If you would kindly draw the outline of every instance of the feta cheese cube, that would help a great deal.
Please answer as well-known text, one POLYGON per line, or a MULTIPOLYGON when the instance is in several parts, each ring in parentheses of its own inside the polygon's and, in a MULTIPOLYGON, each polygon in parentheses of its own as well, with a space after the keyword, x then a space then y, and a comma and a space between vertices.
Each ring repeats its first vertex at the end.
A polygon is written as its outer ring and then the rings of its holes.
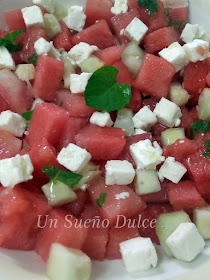
POLYGON ((105 166, 106 172, 106 184, 109 185, 115 185, 113 184, 122 185, 126 185, 132 183, 133 179, 134 181, 135 171, 131 163, 125 160, 121 161, 122 160, 110 160, 109 162, 108 160, 105 166))
POLYGON ((135 17, 126 28, 124 32, 124 35, 128 37, 131 41, 133 41, 138 44, 139 44, 142 39, 147 32, 148 31, 148 27, 139 19, 136 17, 135 17))
POLYGON ((86 43, 82 42, 80 42, 80 43, 76 45, 72 48, 71 49, 68 53, 69 58, 73 64, 80 66, 83 61, 90 57, 90 55, 94 52, 98 50, 98 47, 93 45, 92 46, 86 43))
POLYGON ((141 129, 135 129, 134 134, 134 135, 138 135, 143 134, 148 132, 141 129))
POLYGON ((115 199, 118 200, 123 199, 123 200, 130 197, 130 193, 128 192, 123 192, 119 194, 117 194, 115 195, 115 199))
POLYGON ((3 46, 1 46, 0 49, 0 69, 4 69, 4 68, 8 69, 15 70, 15 63, 12 57, 12 56, 7 49, 3 46))
POLYGON ((84 92, 87 85, 88 81, 92 74, 93 73, 82 73, 80 74, 71 74, 70 77, 70 89, 73 94, 80 93, 84 92))
POLYGON ((128 11, 128 7, 127 0, 116 0, 114 1, 114 5, 111 9, 111 12, 116 15, 120 14, 121 13, 126 13, 128 11))
POLYGON ((142 169, 155 169, 157 165, 164 161, 165 159, 162 155, 162 150, 160 146, 159 146, 157 142, 154 142, 153 145, 149 139, 145 139, 147 140, 143 140, 131 145, 130 148, 130 152, 137 166, 137 168, 142 169))
POLYGON ((156 105, 154 112, 159 122, 164 125, 168 127, 170 127, 179 126, 181 122, 180 119, 180 118, 182 115, 180 108, 174 103, 165 98, 161 98, 160 102, 156 105))
POLYGON ((94 112, 91 117, 90 119, 90 123, 97 125, 101 127, 105 127, 106 126, 111 127, 113 124, 113 122, 111 118, 110 113, 106 112, 94 112))
POLYGON ((34 79, 35 77, 35 68, 33 64, 19 64, 16 69, 15 73, 18 77, 20 79, 23 81, 29 81, 34 79))
POLYGON ((34 170, 33 166, 30 159, 29 155, 19 156, 21 155, 15 155, 17 156, 11 158, 0 160, 0 181, 3 186, 11 188, 20 183, 25 182, 32 179, 33 178, 32 174, 34 170))
POLYGON ((12 112, 8 110, 7 111, 3 111, 0 115, 0 129, 5 130, 18 137, 22 137, 24 132, 26 128, 26 123, 25 119, 18 114, 12 112))
POLYGON ((56 1, 54 0, 33 0, 33 4, 42 6, 46 11, 52 14, 54 13, 56 1))
POLYGON ((168 96, 170 100, 178 106, 181 107, 186 105, 186 104, 190 98, 190 96, 187 91, 183 88, 181 84, 177 82, 173 82, 175 83, 171 83, 169 92, 169 96, 168 96))
POLYGON ((79 147, 74 144, 70 143, 67 147, 62 149, 60 153, 58 154, 57 159, 59 163, 71 171, 77 173, 82 170, 89 161, 90 161, 91 157, 90 152, 89 154, 86 150, 79 147))
POLYGON ((167 48, 165 48, 159 52, 159 56, 160 56, 166 60, 174 66, 176 70, 176 72, 178 72, 189 63, 189 60, 182 46, 177 42, 174 43, 173 43, 167 48))
POLYGON ((43 15, 41 10, 38 6, 34 5, 35 6, 32 6, 24 8, 21 10, 26 27, 34 26, 43 27, 44 25, 44 20, 43 15))
POLYGON ((41 37, 35 42, 34 47, 35 50, 38 55, 47 55, 58 60, 60 60, 61 55, 58 50, 54 48, 52 40, 51 42, 46 41, 45 39, 41 37))
POLYGON ((158 260, 156 251, 154 246, 150 238, 146 238, 138 237, 120 243, 120 251, 122 255, 123 262, 128 273, 131 273, 132 275, 140 273, 140 272, 150 270, 151 266, 156 267, 158 260))
POLYGON ((33 103, 31 109, 31 110, 35 110, 34 109, 36 105, 37 104, 42 103, 46 102, 45 101, 39 98, 36 98, 33 103))
POLYGON ((64 21, 69 28, 71 29, 79 32, 82 31, 85 24, 86 19, 86 15, 84 13, 83 7, 81 6, 71 6, 68 10, 68 14, 64 19, 64 21))
POLYGON ((156 115, 146 106, 145 106, 137 112, 134 116, 133 119, 135 129, 136 128, 140 128, 140 129, 148 131, 157 121, 156 115))
POLYGON ((188 58, 190 62, 194 62, 194 63, 198 61, 202 61, 206 59, 208 57, 209 53, 209 43, 203 40, 197 39, 196 38, 193 42, 185 44, 183 47, 188 58))
POLYGON ((196 37, 198 33, 199 28, 198 24, 193 24, 195 25, 187 23, 185 27, 182 32, 181 37, 182 41, 184 41, 186 43, 191 43, 195 38, 196 40, 196 37))
POLYGON ((177 184, 181 179, 187 171, 187 170, 184 165, 179 162, 175 161, 175 158, 171 157, 168 157, 165 161, 163 165, 161 167, 158 173, 158 175, 161 181, 165 180, 163 179, 165 178, 177 184))
POLYGON ((171 235, 166 239, 166 243, 170 249, 175 258, 176 258, 183 261, 189 262, 195 259, 196 256, 203 250, 205 246, 205 242, 202 237, 199 233, 196 227, 193 223, 181 223, 171 235))
POLYGON ((152 193, 158 192, 161 190, 161 186, 159 181, 157 171, 155 170, 136 170, 135 185, 135 190, 138 195, 142 195, 152 193))

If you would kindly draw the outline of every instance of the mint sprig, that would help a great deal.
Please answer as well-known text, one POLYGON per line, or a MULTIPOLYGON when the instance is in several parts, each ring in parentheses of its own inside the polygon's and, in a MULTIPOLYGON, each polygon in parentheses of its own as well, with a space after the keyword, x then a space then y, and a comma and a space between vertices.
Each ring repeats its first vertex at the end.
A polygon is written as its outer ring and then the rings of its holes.
POLYGON ((137 0, 137 3, 139 7, 144 7, 147 11, 148 16, 151 16, 152 14, 157 12, 158 10, 157 1, 155 0, 137 0))
POLYGON ((177 22, 172 21, 170 17, 170 12, 169 8, 166 8, 166 14, 168 21, 170 25, 177 29, 181 28, 182 29, 185 27, 186 23, 182 25, 181 25, 177 22))
POLYGON ((210 158, 210 141, 206 141, 204 144, 204 145, 207 149, 202 155, 206 158, 210 158))
POLYGON ((28 58, 28 60, 29 64, 31 64, 35 65, 37 63, 38 55, 37 53, 33 53, 31 56, 31 57, 28 58))
POLYGON ((197 131, 201 133, 203 133, 210 132, 210 121, 206 121, 200 120, 196 122, 191 122, 190 125, 190 139, 192 140, 194 136, 195 131, 197 131))
POLYGON ((27 111, 22 113, 22 117, 27 121, 30 121, 33 111, 27 111))
POLYGON ((4 36, 5 37, 0 38, 0 47, 4 46, 9 52, 16 52, 20 50, 21 49, 21 45, 20 44, 16 45, 15 42, 20 36, 22 34, 23 30, 24 29, 19 29, 21 30, 14 31, 9 33, 4 36))
POLYGON ((105 202, 105 198, 106 200, 107 193, 102 193, 104 192, 100 193, 100 195, 98 199, 96 199, 96 202, 99 207, 102 208, 102 207, 105 202))
POLYGON ((109 112, 121 109, 126 106, 129 102, 131 97, 131 87, 127 84, 121 84, 116 82, 116 77, 119 71, 115 67, 111 66, 104 66, 93 73, 89 80, 84 93, 85 100, 87 106, 103 111, 107 111, 109 112))

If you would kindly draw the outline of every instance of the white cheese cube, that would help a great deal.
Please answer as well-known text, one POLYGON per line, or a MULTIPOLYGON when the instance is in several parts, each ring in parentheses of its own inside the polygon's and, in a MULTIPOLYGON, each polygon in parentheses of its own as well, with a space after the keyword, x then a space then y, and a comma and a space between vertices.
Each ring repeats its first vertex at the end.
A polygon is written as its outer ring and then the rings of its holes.
POLYGON ((21 10, 26 27, 34 26, 43 27, 44 25, 44 20, 43 15, 41 10, 38 6, 34 5, 35 6, 32 6, 24 8, 21 10))
POLYGON ((110 160, 109 162, 108 160, 105 166, 106 172, 106 184, 109 185, 115 185, 113 184, 122 185, 126 185, 132 183, 133 179, 134 181, 135 171, 131 163, 125 160, 121 161, 122 160, 110 160))
POLYGON ((190 99, 190 95, 188 93, 182 86, 179 82, 174 82, 172 83, 171 83, 169 92, 169 96, 168 96, 170 100, 178 106, 180 107, 185 106, 189 99, 190 99))
POLYGON ((85 24, 86 19, 86 15, 84 13, 83 7, 81 6, 71 6, 68 10, 68 14, 64 19, 64 21, 69 28, 71 29, 79 32, 82 31, 85 24))
POLYGON ((145 106, 137 112, 134 116, 133 119, 135 129, 136 128, 140 128, 140 129, 148 131, 157 121, 156 115, 146 106, 145 106))
POLYGON ((83 73, 79 74, 71 74, 70 77, 70 91, 74 94, 78 93, 82 93, 84 92, 87 85, 88 81, 92 74, 93 73, 83 73))
POLYGON ((130 148, 130 152, 137 166, 137 168, 142 169, 155 169, 157 165, 164 161, 165 159, 162 155, 162 150, 160 146, 159 146, 157 142, 154 142, 153 145, 149 139, 145 139, 147 140, 143 140, 131 145, 130 148))
POLYGON ((82 170, 89 161, 90 161, 91 157, 90 152, 89 154, 86 150, 79 147, 74 144, 70 143, 67 147, 62 149, 60 153, 58 154, 57 159, 59 163, 71 171, 77 173, 82 170))
POLYGON ((158 173, 158 175, 161 181, 165 180, 163 179, 165 178, 177 184, 182 178, 187 171, 187 170, 184 165, 179 162, 175 161, 175 158, 171 157, 168 157, 163 164, 160 169, 158 173))
POLYGON ((155 170, 136 170, 135 185, 135 190, 138 195, 142 195, 152 193, 158 192, 161 190, 161 186, 159 181, 157 171, 155 170))
POLYGON ((166 239, 166 243, 170 249, 175 258, 176 258, 183 261, 189 262, 195 259, 196 256, 203 250, 205 246, 205 242, 202 237, 199 233, 196 227, 193 223, 181 223, 171 235, 166 239))
POLYGON ((46 102, 45 101, 39 98, 36 98, 33 103, 31 109, 31 110, 35 110, 34 109, 36 105, 37 104, 42 103, 46 102))
POLYGON ((29 81, 34 79, 35 77, 35 68, 33 64, 19 64, 16 69, 15 73, 18 77, 20 79, 23 81, 29 81))
POLYGON ((56 1, 54 0, 33 0, 33 4, 42 6, 46 11, 52 14, 54 13, 56 1))
POLYGON ((58 60, 60 60, 61 55, 58 50, 54 48, 52 40, 51 42, 46 41, 45 39, 41 37, 35 42, 34 47, 35 50, 38 55, 47 55, 58 60))
POLYGON ((170 63, 175 67, 177 73, 179 71, 189 63, 189 60, 182 46, 177 42, 174 42, 176 43, 172 43, 168 48, 165 48, 159 52, 159 55, 170 63))
POLYGON ((68 52, 69 58, 73 64, 80 66, 83 61, 90 57, 90 55, 94 52, 98 50, 98 47, 93 45, 92 46, 86 43, 82 42, 80 42, 80 43, 76 45, 68 52))
POLYGON ((147 32, 148 31, 148 27, 139 19, 136 17, 135 17, 126 28, 124 32, 124 35, 128 37, 131 41, 133 41, 138 44, 139 44, 142 39, 147 32))
POLYGON ((126 13, 128 11, 128 7, 127 0, 116 0, 114 1, 114 5, 111 9, 111 12, 116 15, 123 13, 126 13))
POLYGON ((32 179, 33 178, 32 174, 34 170, 33 166, 30 159, 29 155, 26 155, 22 156, 18 155, 16 156, 11 158, 0 160, 0 181, 3 186, 11 188, 20 183, 25 182, 32 179))
POLYGON ((165 98, 161 98, 160 102, 156 105, 154 112, 159 122, 164 125, 168 127, 170 127, 179 126, 181 122, 180 119, 180 118, 182 115, 180 108, 174 103, 165 98))
POLYGON ((194 209, 193 214, 193 221, 195 224, 199 232, 204 239, 210 239, 210 206, 209 206, 202 208, 198 208, 194 209))
POLYGON ((191 43, 195 38, 196 40, 196 37, 198 33, 199 28, 198 24, 193 24, 195 25, 187 23, 185 27, 182 32, 181 37, 182 41, 184 41, 186 43, 191 43))
POLYGON ((120 250, 125 267, 128 273, 131 273, 132 275, 136 275, 140 272, 150 270, 151 266, 156 267, 158 260, 156 251, 154 246, 150 238, 146 238, 138 237, 120 243, 120 250))
POLYGON ((193 42, 185 44, 183 47, 188 58, 190 62, 194 62, 194 63, 198 61, 202 61, 206 59, 208 57, 209 53, 209 43, 203 40, 197 39, 196 38, 193 42))
POLYGON ((138 135, 143 134, 148 132, 141 129, 135 129, 134 134, 134 135, 138 135))
POLYGON ((25 119, 18 114, 8 110, 7 111, 3 111, 0 115, 0 129, 5 130, 18 137, 22 137, 24 132, 26 128, 26 123, 25 119))
POLYGON ((94 112, 91 117, 90 119, 90 123, 97 125, 101 127, 105 127, 106 126, 111 127, 113 124, 113 122, 111 118, 110 113, 106 112, 94 112))
POLYGON ((0 49, 0 69, 3 69, 7 68, 5 69, 15 70, 15 63, 12 57, 12 56, 8 50, 3 46, 1 46, 0 49))

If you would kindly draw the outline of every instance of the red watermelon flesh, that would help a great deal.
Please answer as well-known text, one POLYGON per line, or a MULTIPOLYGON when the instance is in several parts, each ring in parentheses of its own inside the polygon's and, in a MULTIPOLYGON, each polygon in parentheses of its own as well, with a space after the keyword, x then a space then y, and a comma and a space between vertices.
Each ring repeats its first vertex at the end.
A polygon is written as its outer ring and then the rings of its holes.
POLYGON ((139 6, 136 0, 128 0, 128 6, 129 10, 136 9, 138 11, 140 20, 144 22, 147 26, 148 25, 149 19, 147 10, 142 7, 139 6))
POLYGON ((22 14, 21 9, 19 9, 15 10, 7 11, 3 13, 3 17, 10 31, 12 31, 22 29, 26 29, 25 23, 22 14))
POLYGON ((150 98, 144 98, 142 102, 143 103, 143 107, 146 106, 152 111, 154 111, 154 110, 156 106, 159 101, 159 99, 153 96, 148 96, 148 94, 145 95, 150 98))
POLYGON ((134 81, 126 65, 120 60, 116 61, 113 65, 113 67, 117 68, 119 72, 118 73, 117 78, 116 76, 116 81, 119 83, 126 83, 131 87, 134 82, 134 81))
POLYGON ((136 89, 133 86, 131 89, 131 98, 129 104, 124 107, 131 109, 134 113, 136 113, 141 109, 142 105, 142 99, 140 91, 136 89))
POLYGON ((18 139, 8 132, 3 130, 0 130, 0 160, 7 158, 13 157, 19 153, 22 147, 22 140, 18 139))
POLYGON ((198 147, 200 149, 204 148, 204 144, 206 141, 210 141, 210 132, 205 133, 195 132, 194 136, 194 140, 195 140, 198 147))
POLYGON ((206 76, 206 81, 209 88, 210 86, 210 73, 206 76))
POLYGON ((120 45, 118 46, 113 46, 106 48, 102 50, 97 50, 99 51, 94 52, 94 55, 104 62, 105 65, 111 65, 120 59, 125 48, 125 46, 124 45, 120 45))
POLYGON ((69 213, 74 214, 72 215, 78 218, 80 217, 84 208, 86 202, 88 198, 88 193, 84 191, 80 190, 76 191, 77 196, 77 200, 74 201, 70 203, 64 205, 64 209, 69 213))
POLYGON ((145 195, 142 195, 141 198, 147 203, 155 203, 153 204, 162 203, 167 203, 169 202, 168 193, 168 189, 167 189, 169 181, 167 180, 163 180, 165 181, 161 182, 161 191, 158 192, 145 195))
POLYGON ((4 111, 9 110, 9 106, 8 103, 4 97, 0 95, 0 113, 4 111))
POLYGON ((181 25, 183 25, 187 22, 188 16, 188 7, 178 7, 180 8, 169 9, 169 16, 172 22, 175 22, 181 25))
POLYGON ((183 127, 185 130, 185 134, 188 138, 190 135, 190 123, 193 121, 197 121, 198 119, 198 118, 195 114, 191 114, 186 107, 181 107, 181 109, 182 115, 180 119, 181 119, 181 122, 180 127, 183 127))
POLYGON ((162 132, 166 130, 167 128, 167 127, 163 125, 158 122, 151 128, 152 135, 156 137, 160 136, 162 132))
POLYGON ((62 48, 66 51, 69 51, 72 47, 73 46, 72 41, 72 37, 71 33, 69 29, 66 25, 62 20, 59 21, 62 31, 62 32, 55 37, 53 41, 53 44, 56 49, 58 49, 62 48))
POLYGON ((94 125, 89 125, 84 128, 75 136, 76 144, 82 148, 86 149, 92 156, 93 161, 94 160, 109 160, 118 158, 118 157, 121 153, 126 143, 125 137, 125 133, 122 129, 110 127, 101 127, 94 125))

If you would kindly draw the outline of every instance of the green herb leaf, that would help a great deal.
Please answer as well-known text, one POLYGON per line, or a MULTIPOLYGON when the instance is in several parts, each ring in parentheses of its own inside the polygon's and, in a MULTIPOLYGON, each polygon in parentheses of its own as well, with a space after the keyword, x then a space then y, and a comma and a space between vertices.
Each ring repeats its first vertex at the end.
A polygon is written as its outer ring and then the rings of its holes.
POLYGON ((2 46, 6 47, 9 52, 16 52, 20 50, 21 50, 21 45, 19 44, 17 45, 13 43, 19 38, 23 31, 23 29, 18 30, 13 32, 11 32, 7 34, 2 38, 0 38, 0 46, 2 46))
POLYGON ((204 146, 208 149, 202 154, 205 158, 210 157, 210 141, 206 141, 204 144, 204 146))
POLYGON ((24 112, 23 111, 22 116, 26 121, 30 121, 33 111, 26 111, 28 112, 24 112))
POLYGON ((198 120, 200 121, 195 122, 191 122, 190 125, 191 129, 190 132, 190 139, 193 139, 195 131, 197 131, 201 133, 203 133, 210 132, 210 122, 208 121, 198 120))
POLYGON ((209 151, 210 149, 210 141, 206 141, 204 144, 205 148, 206 146, 209 151))
POLYGON ((203 152, 202 156, 203 154, 203 157, 208 158, 210 158, 210 150, 205 150, 207 151, 203 152))
POLYGON ((47 167, 42 167, 42 172, 46 174, 52 182, 54 182, 59 181, 68 186, 73 186, 78 184, 82 177, 82 175, 73 173, 68 171, 64 171, 57 168, 53 166, 45 166, 47 167))
POLYGON ((158 10, 157 1, 155 0, 137 0, 137 3, 139 7, 144 7, 147 11, 148 16, 151 16, 152 14, 157 12, 158 10))
POLYGON ((105 201, 107 194, 108 193, 102 193, 104 192, 100 193, 100 195, 98 199, 96 199, 96 202, 99 207, 102 208, 103 205, 105 201))
POLYGON ((180 23, 174 22, 172 21, 170 17, 170 12, 169 8, 166 8, 166 13, 168 21, 170 25, 175 27, 177 29, 182 28, 183 29, 185 27, 186 23, 182 25, 178 24, 180 23))
POLYGON ((126 106, 129 102, 131 97, 131 87, 127 84, 121 84, 116 82, 116 77, 119 71, 115 67, 109 66, 104 66, 93 73, 89 80, 84 93, 85 100, 87 106, 103 111, 107 111, 109 112, 121 109, 126 106))
POLYGON ((19 38, 23 31, 23 29, 19 29, 21 30, 17 30, 9 33, 4 36, 4 39, 9 41, 13 43, 19 38))
POLYGON ((33 53, 31 56, 31 57, 28 58, 28 60, 29 64, 31 64, 35 65, 37 63, 38 55, 37 53, 33 53))

